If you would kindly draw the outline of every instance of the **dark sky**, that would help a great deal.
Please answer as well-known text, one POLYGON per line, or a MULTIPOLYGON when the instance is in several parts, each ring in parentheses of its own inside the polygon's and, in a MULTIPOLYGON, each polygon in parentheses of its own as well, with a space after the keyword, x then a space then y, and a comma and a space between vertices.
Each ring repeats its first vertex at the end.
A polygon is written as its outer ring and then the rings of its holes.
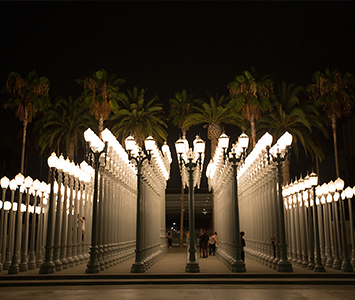
MULTIPOLYGON (((355 33, 354 2, 200 2, 0 2, 0 58, 0 82, 3 87, 9 72, 16 71, 24 75, 35 68, 40 76, 47 76, 51 81, 51 94, 78 97, 83 89, 74 80, 102 68, 127 80, 121 89, 147 88, 148 97, 155 94, 166 104, 176 91, 185 89, 199 97, 205 97, 207 93, 229 94, 225 86, 244 70, 253 67, 262 75, 270 74, 278 81, 306 85, 311 82, 313 73, 318 70, 322 71, 326 68, 338 68, 342 73, 349 72, 355 74, 355 52, 354 41, 355 33)), ((12 112, 1 108, 1 132, 8 134, 10 123, 18 126, 12 112)), ((187 137, 191 142, 198 131, 206 140, 206 130, 201 127, 191 131, 187 137)), ((169 143, 171 147, 178 138, 178 131, 169 127, 169 143)), ((173 168, 170 186, 174 186, 178 178, 177 170, 173 168)), ((233 140, 239 132, 228 132, 233 140)), ((175 150, 171 149, 175 160, 175 150)), ((0 95, 2 102, 5 95, 0 95)))

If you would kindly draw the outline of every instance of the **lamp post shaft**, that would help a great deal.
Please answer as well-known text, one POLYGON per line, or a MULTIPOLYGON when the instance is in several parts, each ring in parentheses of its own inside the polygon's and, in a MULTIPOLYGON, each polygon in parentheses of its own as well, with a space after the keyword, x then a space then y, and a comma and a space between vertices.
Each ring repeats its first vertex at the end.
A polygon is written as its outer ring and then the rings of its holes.
POLYGON ((317 272, 325 272, 325 269, 321 261, 320 239, 319 231, 318 214, 318 213, 316 201, 315 186, 313 186, 313 209, 315 233, 315 237, 316 255, 316 263, 314 267, 314 271, 317 272))
POLYGON ((280 155, 278 152, 277 156, 277 160, 278 180, 278 196, 279 214, 280 220, 279 218, 280 238, 280 260, 277 265, 277 268, 279 272, 291 272, 293 271, 291 263, 289 262, 287 258, 286 245, 285 226, 284 211, 284 206, 282 192, 282 160, 280 155))
POLYGON ((235 260, 232 264, 231 272, 235 272, 240 273, 246 272, 245 264, 241 257, 242 248, 241 241, 240 233, 239 218, 238 194, 238 190, 237 173, 238 160, 236 158, 235 153, 233 153, 232 162, 233 173, 234 183, 234 215, 235 247, 235 253, 236 257, 234 258, 235 260))
POLYGON ((196 273, 200 272, 199 265, 196 258, 195 232, 195 223, 194 196, 194 192, 193 177, 194 169, 198 163, 194 164, 191 159, 189 159, 189 162, 185 165, 188 169, 189 175, 189 228, 190 236, 189 255, 189 259, 186 265, 185 271, 191 273, 196 273))
POLYGON ((48 224, 46 240, 45 253, 45 260, 42 264, 39 271, 40 274, 51 274, 55 272, 55 265, 52 260, 53 256, 54 233, 55 218, 55 214, 54 191, 54 186, 55 168, 51 167, 51 184, 49 201, 48 208, 48 224))
POLYGON ((98 251, 97 242, 97 212, 98 190, 98 176, 100 164, 99 159, 100 153, 99 155, 96 151, 95 155, 94 168, 95 172, 94 179, 94 188, 93 201, 92 224, 91 246, 90 249, 90 257, 89 261, 87 265, 86 273, 99 273, 98 251))
POLYGON ((136 254, 135 261, 132 266, 131 268, 131 272, 134 273, 143 273, 145 272, 145 268, 144 264, 142 260, 142 254, 141 226, 141 198, 140 200, 141 194, 141 186, 142 166, 144 158, 145 157, 140 157, 137 159, 135 159, 137 163, 137 210, 136 231, 136 254))

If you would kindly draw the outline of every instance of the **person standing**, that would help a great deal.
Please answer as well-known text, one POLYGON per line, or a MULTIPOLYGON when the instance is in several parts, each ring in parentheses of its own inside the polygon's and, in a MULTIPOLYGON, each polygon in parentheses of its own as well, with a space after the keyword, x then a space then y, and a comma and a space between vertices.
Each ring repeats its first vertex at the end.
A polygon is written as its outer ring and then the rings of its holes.
POLYGON ((242 231, 240 232, 241 242, 241 259, 244 263, 245 259, 245 257, 244 248, 246 244, 245 242, 244 235, 245 235, 244 231, 242 231))
POLYGON ((84 243, 84 239, 85 227, 85 217, 79 217, 79 216, 78 214, 78 218, 82 223, 82 227, 81 225, 82 229, 82 243, 84 243))
POLYGON ((168 248, 172 248, 172 238, 170 230, 168 230, 167 235, 168 244, 168 248))
POLYGON ((204 229, 201 237, 202 252, 203 258, 207 258, 208 256, 207 249, 207 245, 209 238, 205 230, 204 229))
POLYGON ((215 232, 216 233, 211 233, 209 239, 208 243, 209 245, 209 255, 213 255, 214 257, 216 248, 216 243, 218 244, 217 238, 215 237, 217 237, 217 233, 215 232))

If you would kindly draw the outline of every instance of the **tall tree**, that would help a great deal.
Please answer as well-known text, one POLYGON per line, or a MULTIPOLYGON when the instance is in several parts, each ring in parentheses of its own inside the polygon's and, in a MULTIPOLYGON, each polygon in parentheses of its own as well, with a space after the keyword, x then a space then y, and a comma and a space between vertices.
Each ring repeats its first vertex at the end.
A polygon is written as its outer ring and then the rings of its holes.
POLYGON ((240 75, 235 77, 234 81, 230 82, 227 86, 230 92, 230 96, 237 101, 238 105, 242 107, 242 116, 247 119, 250 123, 251 127, 251 134, 253 145, 255 148, 256 140, 256 122, 261 116, 263 111, 265 111, 271 108, 270 98, 273 97, 273 81, 267 76, 263 77, 260 81, 257 81, 255 77, 257 76, 255 71, 256 70, 252 69, 252 73, 245 71, 240 75))
POLYGON ((135 86, 132 91, 127 90, 127 97, 121 97, 119 103, 121 108, 115 112, 110 118, 110 122, 112 125, 112 131, 119 140, 123 141, 130 134, 134 136, 139 146, 143 147, 144 140, 150 135, 152 135, 154 139, 161 143, 167 139, 167 134, 166 130, 167 126, 165 122, 166 118, 162 106, 163 105, 157 101, 159 100, 157 96, 152 97, 149 101, 145 99, 145 95, 146 89, 137 90, 139 89, 135 86))
POLYGON ((86 106, 90 108, 90 112, 99 122, 99 132, 101 138, 101 133, 104 128, 104 121, 108 119, 112 111, 118 110, 118 100, 125 95, 119 91, 120 86, 125 82, 125 79, 119 79, 114 73, 110 76, 103 68, 101 70, 94 72, 91 77, 81 79, 77 79, 78 84, 83 84, 84 90, 80 98, 86 106))
POLYGON ((41 115, 35 125, 35 131, 37 132, 39 152, 41 156, 46 150, 53 151, 56 147, 57 154, 59 157, 61 145, 64 149, 64 153, 70 160, 74 160, 77 149, 78 143, 82 143, 84 146, 83 132, 90 126, 93 130, 97 129, 97 123, 93 117, 91 116, 86 107, 83 106, 78 99, 73 99, 71 96, 67 99, 62 97, 58 97, 53 105, 41 115))
POLYGON ((337 129, 336 123, 338 119, 351 113, 351 109, 354 103, 355 97, 354 89, 355 85, 355 79, 353 75, 349 73, 347 73, 343 76, 337 69, 333 70, 326 69, 324 73, 318 71, 313 74, 313 84, 308 85, 307 89, 310 98, 313 100, 316 107, 322 107, 327 117, 329 118, 333 134, 335 160, 336 176, 340 177, 339 170, 336 129, 337 129))
POLYGON ((48 107, 50 103, 49 91, 50 87, 50 80, 46 77, 38 77, 36 70, 34 70, 28 73, 27 77, 22 78, 20 74, 13 72, 10 73, 6 81, 6 85, 3 91, 7 92, 11 97, 5 102, 4 106, 9 108, 16 109, 16 117, 22 122, 23 126, 21 162, 20 173, 24 172, 25 151, 26 145, 27 127, 32 121, 37 111, 42 111, 48 107))
POLYGON ((185 89, 181 92, 176 92, 174 98, 170 98, 169 100, 170 106, 170 112, 168 118, 175 125, 182 131, 182 135, 186 137, 186 132, 189 128, 182 129, 184 123, 191 113, 192 108, 197 99, 191 94, 188 94, 185 89))
POLYGON ((243 127, 243 120, 240 114, 236 113, 229 105, 230 99, 228 96, 218 96, 218 93, 214 96, 208 95, 208 100, 199 99, 193 109, 194 112, 191 114, 189 116, 183 124, 183 130, 192 126, 200 125, 204 125, 204 128, 207 128, 207 136, 211 143, 211 157, 213 157, 219 138, 223 131, 223 124, 229 124, 238 125, 239 127, 243 127))
MULTIPOLYGON (((286 130, 293 135, 293 150, 298 158, 299 149, 298 144, 301 144, 306 155, 310 153, 313 158, 318 157, 321 161, 324 157, 324 153, 317 137, 314 133, 314 129, 321 131, 326 136, 327 134, 324 123, 313 103, 306 99, 301 97, 303 92, 303 87, 292 84, 287 84, 283 82, 277 86, 274 100, 272 102, 272 111, 261 118, 257 124, 258 130, 265 131, 269 131, 277 140, 286 130)), ((289 164, 285 163, 283 170, 283 178, 285 184, 290 182, 290 175, 289 164)))

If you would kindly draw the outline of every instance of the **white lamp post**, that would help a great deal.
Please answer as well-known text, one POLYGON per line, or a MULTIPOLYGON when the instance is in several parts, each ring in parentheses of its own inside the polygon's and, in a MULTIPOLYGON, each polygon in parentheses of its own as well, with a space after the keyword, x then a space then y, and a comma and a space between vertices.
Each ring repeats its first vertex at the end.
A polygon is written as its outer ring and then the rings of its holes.
POLYGON ((47 161, 51 171, 50 188, 49 200, 48 207, 48 224, 45 249, 45 259, 40 268, 39 273, 42 274, 51 274, 55 272, 55 265, 52 260, 53 258, 54 231, 55 221, 55 198, 54 200, 55 193, 54 189, 55 173, 58 162, 58 158, 54 152, 53 152, 47 161))
POLYGON ((96 134, 95 135, 91 129, 87 129, 84 133, 84 137, 86 141, 86 162, 93 167, 95 171, 94 182, 93 208, 92 221, 92 238, 90 250, 90 257, 89 261, 87 265, 86 273, 98 273, 100 269, 98 258, 98 254, 97 233, 98 229, 97 222, 97 217, 98 185, 98 177, 100 165, 100 157, 103 153, 105 156, 105 164, 106 162, 107 148, 108 142, 103 143, 96 134))
MULTIPOLYGON (((342 231, 342 235, 343 253, 343 259, 341 265, 341 271, 346 272, 353 272, 353 269, 351 264, 349 260, 348 253, 347 237, 345 219, 345 213, 344 204, 343 200, 346 198, 344 196, 344 199, 340 201, 340 214, 342 231)), ((338 177, 335 182, 336 188, 339 193, 343 192, 344 186, 344 182, 342 179, 338 177)))
MULTIPOLYGON (((4 270, 3 269, 2 258, 2 253, 1 248, 2 250, 2 245, 1 243, 3 239, 3 235, 4 211, 4 206, 6 195, 6 191, 8 187, 9 183, 10 180, 5 176, 2 178, 1 179, 1 187, 3 191, 2 196, 2 204, 0 216, 0 257, 0 271, 4 270)), ((4 242, 5 244, 5 239, 4 242)))
MULTIPOLYGON (((233 170, 234 188, 234 217, 235 247, 235 254, 234 261, 231 266, 232 266, 231 271, 241 273, 246 272, 244 260, 244 252, 242 257, 243 248, 241 242, 240 232, 239 217, 238 193, 237 170, 238 166, 241 161, 245 159, 246 155, 246 150, 248 146, 249 142, 249 137, 243 132, 238 139, 238 145, 235 147, 233 147, 229 157, 228 156, 228 161, 231 165, 233 170), (242 148, 242 152, 236 151, 237 148, 242 148)), ((229 139, 227 135, 222 134, 219 139, 219 144, 223 150, 224 160, 226 160, 226 152, 229 143, 229 139)))
POLYGON ((280 137, 276 144, 270 150, 270 147, 267 147, 268 155, 268 161, 272 160, 276 165, 278 173, 278 200, 280 217, 280 221, 278 225, 280 226, 280 260, 277 264, 277 268, 279 272, 291 272, 293 271, 291 263, 287 259, 285 226, 284 207, 283 199, 282 194, 282 166, 285 160, 289 160, 290 152, 290 147, 292 143, 292 135, 286 131, 283 136, 280 137))
POLYGON ((18 274, 20 270, 18 261, 20 260, 21 243, 22 225, 22 217, 21 210, 22 200, 22 196, 24 189, 25 188, 21 188, 23 185, 24 180, 24 176, 20 173, 15 176, 15 181, 19 189, 19 193, 17 205, 16 217, 16 221, 14 241, 14 250, 13 252, 11 264, 9 268, 8 274, 18 274))
POLYGON ((313 171, 310 175, 310 182, 313 189, 313 208, 314 222, 315 236, 316 256, 316 263, 314 269, 315 272, 325 272, 325 269, 321 261, 320 241, 319 234, 318 212, 317 207, 316 191, 316 187, 318 184, 318 177, 313 171))

